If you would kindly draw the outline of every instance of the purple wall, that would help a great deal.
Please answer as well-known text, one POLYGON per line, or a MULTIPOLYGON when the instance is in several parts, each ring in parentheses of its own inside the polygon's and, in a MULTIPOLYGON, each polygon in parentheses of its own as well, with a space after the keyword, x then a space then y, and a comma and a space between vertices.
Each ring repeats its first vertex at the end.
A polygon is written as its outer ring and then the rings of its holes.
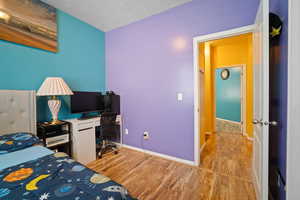
POLYGON ((106 33, 106 56, 107 78, 107 89, 112 90, 121 95, 122 107, 122 113, 124 117, 124 128, 129 128, 129 134, 124 136, 124 143, 133 146, 189 160, 194 160, 194 129, 193 106, 194 101, 193 88, 193 56, 192 37, 212 33, 247 25, 253 24, 259 0, 195 0, 192 2, 118 29, 106 33), (143 141, 142 136, 144 131, 150 131, 150 137, 149 141, 143 141), (182 103, 176 100, 176 92, 182 92, 184 96, 182 103), (175 49, 176 44, 181 48, 175 49))

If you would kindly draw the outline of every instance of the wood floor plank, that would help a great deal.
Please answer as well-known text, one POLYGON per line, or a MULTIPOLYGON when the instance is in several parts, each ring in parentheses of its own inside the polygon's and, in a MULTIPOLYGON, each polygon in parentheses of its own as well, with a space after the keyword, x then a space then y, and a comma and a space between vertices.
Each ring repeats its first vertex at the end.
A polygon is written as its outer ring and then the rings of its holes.
POLYGON ((242 181, 239 179, 233 178, 235 177, 227 176, 217 175, 217 177, 212 195, 211 200, 251 200, 255 199, 255 194, 254 187, 252 183, 247 181, 242 181))
POLYGON ((126 187, 131 195, 141 200, 255 200, 255 193, 251 175, 252 144, 239 134, 234 134, 220 133, 212 136, 209 141, 201 156, 201 167, 195 167, 153 156, 140 152, 125 148, 121 148, 118 155, 110 154, 106 155, 101 159, 88 164, 88 167, 98 172, 107 176, 126 187))

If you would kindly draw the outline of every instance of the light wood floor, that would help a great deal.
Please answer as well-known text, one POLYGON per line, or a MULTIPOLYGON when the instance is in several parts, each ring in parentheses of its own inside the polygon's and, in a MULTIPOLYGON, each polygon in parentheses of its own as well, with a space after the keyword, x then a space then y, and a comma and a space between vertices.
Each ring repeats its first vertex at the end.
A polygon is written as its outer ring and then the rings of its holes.
POLYGON ((122 148, 118 155, 109 154, 100 160, 95 161, 89 164, 88 167, 113 179, 127 188, 132 196, 142 200, 255 200, 255 196, 254 187, 251 181, 251 166, 252 148, 250 142, 246 140, 243 136, 236 134, 221 133, 212 135, 205 149, 201 155, 202 161, 201 167, 195 167, 164 159, 128 149, 122 148))

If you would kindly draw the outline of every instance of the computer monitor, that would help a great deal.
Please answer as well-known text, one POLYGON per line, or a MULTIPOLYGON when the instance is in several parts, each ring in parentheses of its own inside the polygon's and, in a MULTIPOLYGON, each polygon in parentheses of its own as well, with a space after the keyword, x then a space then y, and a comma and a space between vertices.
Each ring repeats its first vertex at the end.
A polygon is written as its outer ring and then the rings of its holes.
POLYGON ((77 91, 73 91, 74 95, 71 96, 71 113, 84 113, 84 114, 92 112, 100 112, 105 110, 104 103, 103 95, 99 92, 89 92, 77 91))

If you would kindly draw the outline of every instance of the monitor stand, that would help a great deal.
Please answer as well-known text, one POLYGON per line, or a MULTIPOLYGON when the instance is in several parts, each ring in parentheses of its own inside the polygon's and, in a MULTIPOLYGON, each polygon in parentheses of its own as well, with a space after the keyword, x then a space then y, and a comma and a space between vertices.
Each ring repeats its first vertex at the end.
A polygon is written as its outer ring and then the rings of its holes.
POLYGON ((86 113, 83 113, 80 118, 77 119, 80 120, 86 120, 99 117, 101 115, 90 115, 86 113))

